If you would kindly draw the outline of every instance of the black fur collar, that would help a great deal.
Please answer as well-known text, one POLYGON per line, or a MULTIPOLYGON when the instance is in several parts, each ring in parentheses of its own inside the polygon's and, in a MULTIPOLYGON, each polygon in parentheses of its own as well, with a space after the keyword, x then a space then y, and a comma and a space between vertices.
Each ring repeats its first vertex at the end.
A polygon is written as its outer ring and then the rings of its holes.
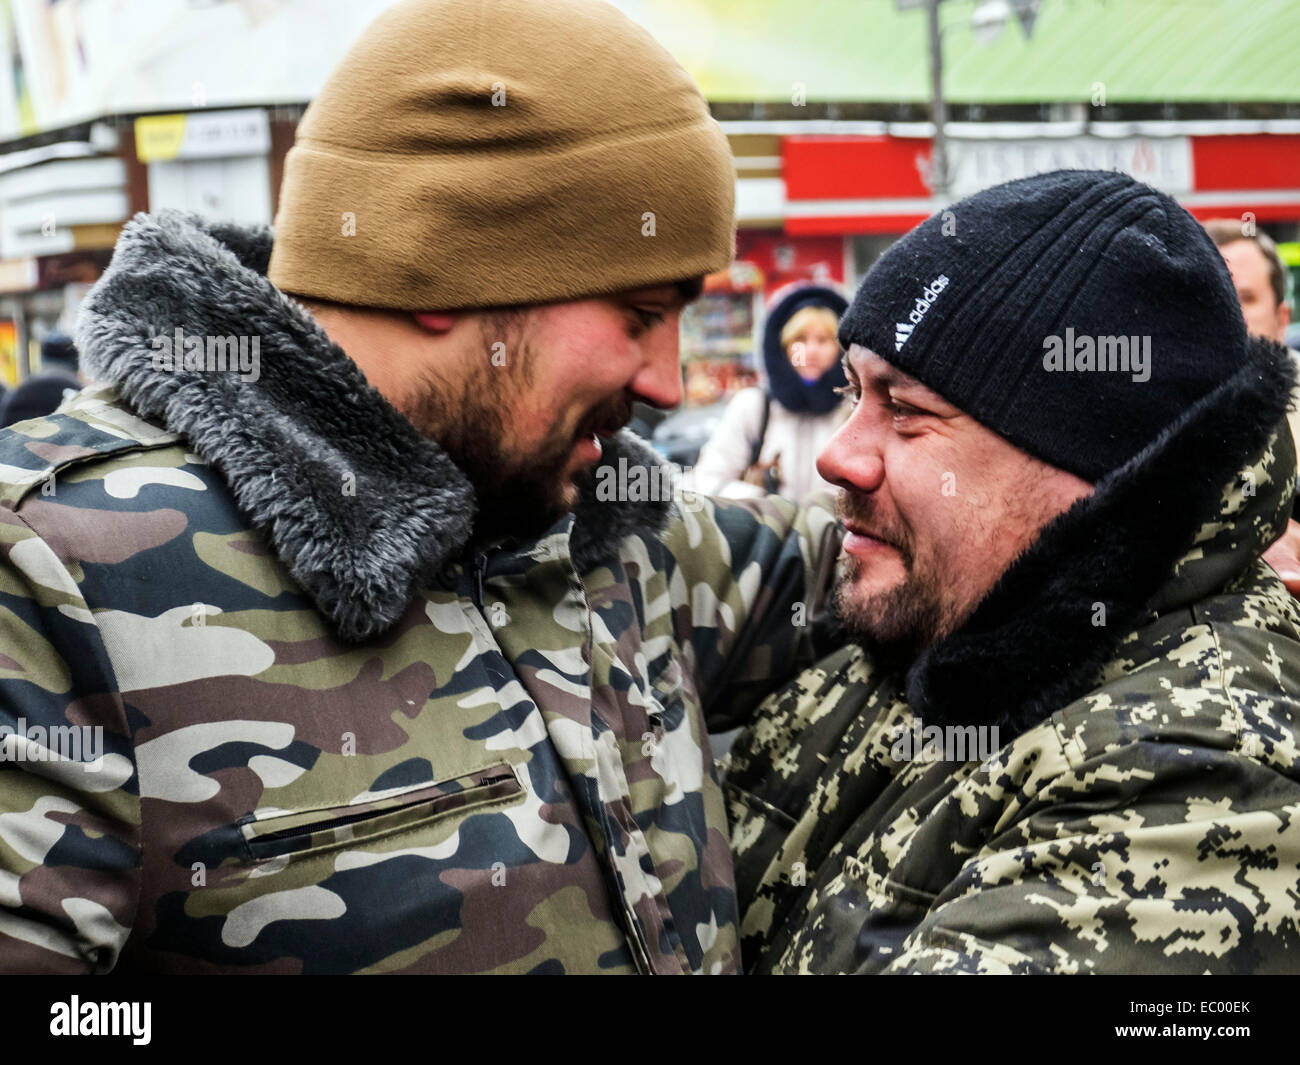
MULTIPOLYGON (((137 215, 124 229, 107 272, 87 296, 78 322, 77 343, 89 377, 112 384, 130 407, 185 437, 196 452, 221 471, 241 509, 264 534, 289 570, 348 642, 369 639, 398 621, 416 591, 464 549, 471 533, 476 500, 470 482, 437 444, 423 437, 367 383, 359 369, 300 306, 280 292, 264 277, 273 243, 271 229, 219 224, 182 212, 137 215), (153 337, 173 337, 178 327, 186 335, 259 337, 259 376, 156 368, 153 337)), ((570 539, 570 552, 580 572, 594 567, 632 530, 663 528, 672 509, 668 501, 622 502, 596 500, 592 481, 585 486, 570 539)), ((658 464, 652 451, 626 431, 605 450, 607 463, 658 464)))
POLYGON ((1251 341, 1249 363, 1213 393, 1203 398, 1131 461, 1099 482, 1093 492, 1045 527, 1038 540, 1008 570, 960 631, 921 653, 907 674, 907 702, 927 724, 998 725, 1003 743, 1087 692, 1122 640, 1148 616, 1200 599, 1242 572, 1281 532, 1288 518, 1295 473, 1294 448, 1284 419, 1295 371, 1287 349, 1266 341, 1251 341), (1261 457, 1270 476, 1248 481, 1242 472, 1261 457), (1105 607, 1104 626, 1095 625, 1098 603, 1105 607))

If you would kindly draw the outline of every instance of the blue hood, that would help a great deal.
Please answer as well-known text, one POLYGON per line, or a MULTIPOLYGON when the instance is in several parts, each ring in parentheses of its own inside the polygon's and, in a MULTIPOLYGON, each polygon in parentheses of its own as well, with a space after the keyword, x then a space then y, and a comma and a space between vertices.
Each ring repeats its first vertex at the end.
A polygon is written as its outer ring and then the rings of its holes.
POLYGON ((814 382, 805 382, 789 361, 781 345, 780 334, 785 325, 796 312, 810 306, 828 307, 840 319, 848 308, 848 300, 834 288, 814 284, 802 284, 777 291, 768 307, 763 337, 763 356, 769 394, 786 409, 794 413, 823 414, 835 409, 843 400, 834 390, 848 384, 841 365, 838 361, 814 382))

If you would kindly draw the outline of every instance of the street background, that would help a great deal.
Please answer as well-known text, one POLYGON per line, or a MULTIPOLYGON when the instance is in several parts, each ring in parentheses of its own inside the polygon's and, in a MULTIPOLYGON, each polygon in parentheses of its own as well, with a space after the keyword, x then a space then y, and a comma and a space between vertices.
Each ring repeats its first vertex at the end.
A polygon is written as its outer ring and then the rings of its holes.
MULTIPOLYGON (((689 435, 701 438, 727 398, 756 379, 755 338, 766 297, 791 280, 835 281, 850 292, 880 253, 900 234, 948 202, 999 181, 1065 166, 1121 169, 1177 197, 1196 216, 1243 218, 1276 238, 1293 273, 1300 260, 1300 0, 749 0, 617 0, 617 6, 647 27, 695 76, 730 139, 736 163, 739 244, 732 268, 708 279, 705 295, 682 321, 686 406, 701 413, 689 435)), ((133 213, 174 206, 252 224, 273 221, 282 167, 299 117, 336 62, 388 0, 0 0, 0 383, 10 386, 39 369, 40 339, 53 329, 70 332, 80 300, 107 263, 120 228, 133 213)))

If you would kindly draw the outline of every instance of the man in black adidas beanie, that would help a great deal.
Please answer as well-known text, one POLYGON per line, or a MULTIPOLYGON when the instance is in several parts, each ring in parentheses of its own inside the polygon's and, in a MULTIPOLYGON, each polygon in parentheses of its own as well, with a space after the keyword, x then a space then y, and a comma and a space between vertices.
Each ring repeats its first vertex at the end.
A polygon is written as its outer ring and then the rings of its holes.
POLYGON ((932 217, 892 247, 868 274, 839 330, 856 409, 818 461, 822 476, 841 487, 844 540, 837 603, 846 645, 768 700, 735 746, 728 783, 746 968, 759 971, 1241 972, 1300 968, 1293 949, 1300 933, 1300 610, 1261 555, 1285 528, 1297 463, 1285 417, 1293 371, 1284 347, 1248 337, 1226 267, 1201 226, 1169 197, 1115 172, 1060 171, 988 189, 932 217))

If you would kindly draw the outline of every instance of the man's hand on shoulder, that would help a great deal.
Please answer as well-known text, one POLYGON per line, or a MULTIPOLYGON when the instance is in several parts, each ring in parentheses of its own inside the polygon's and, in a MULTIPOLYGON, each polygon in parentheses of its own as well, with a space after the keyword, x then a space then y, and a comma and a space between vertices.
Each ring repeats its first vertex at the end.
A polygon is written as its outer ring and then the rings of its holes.
POLYGON ((1300 597, 1300 522, 1290 520, 1282 536, 1265 551, 1262 557, 1276 572, 1293 596, 1300 597))

